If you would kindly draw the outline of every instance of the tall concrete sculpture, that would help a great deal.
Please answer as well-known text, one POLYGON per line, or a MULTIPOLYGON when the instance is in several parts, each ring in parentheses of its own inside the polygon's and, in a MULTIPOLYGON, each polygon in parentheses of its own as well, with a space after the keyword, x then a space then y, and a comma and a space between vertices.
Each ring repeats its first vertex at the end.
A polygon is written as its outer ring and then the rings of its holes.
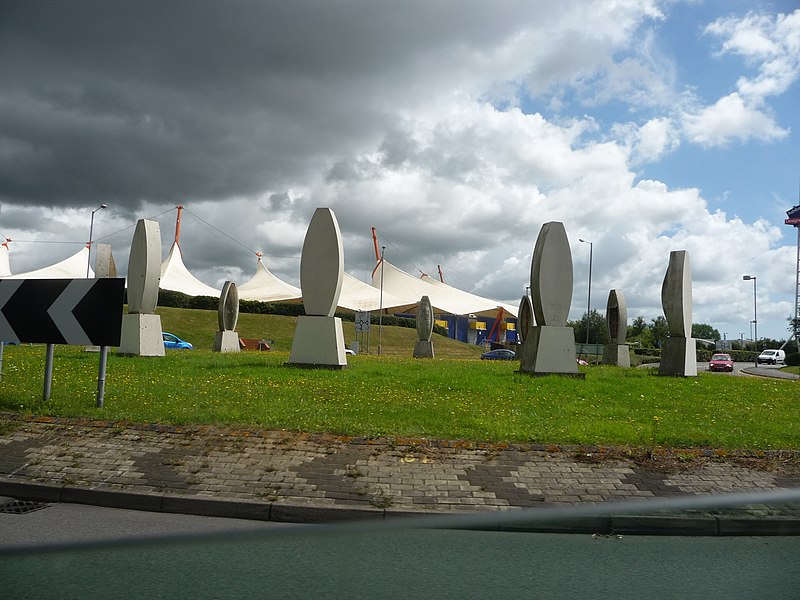
POLYGON ((117 278, 117 271, 112 252, 112 248, 111 244, 99 243, 96 246, 95 278, 117 278))
POLYGON ((161 244, 159 224, 155 221, 140 219, 137 223, 134 233, 129 257, 127 287, 128 314, 123 315, 120 354, 147 356, 165 356, 160 317, 154 313, 157 303, 160 278, 161 254, 161 244))
POLYGON ((630 360, 629 347, 626 343, 627 331, 627 306, 622 290, 612 289, 609 293, 606 310, 606 321, 608 337, 608 342, 604 348, 602 362, 604 364, 625 367, 630 367, 630 360))
POLYGON ((530 282, 533 310, 536 325, 531 326, 524 344, 520 372, 532 375, 568 375, 582 378, 583 374, 578 372, 576 358, 574 330, 566 325, 571 302, 573 281, 571 251, 563 223, 550 221, 542 226, 533 251, 530 282))
POLYGON ((697 376, 696 341, 691 337, 692 319, 692 290, 691 271, 688 251, 683 250, 670 252, 669 263, 662 286, 661 299, 670 334, 664 345, 658 375, 677 376, 697 376))
POLYGON ((317 208, 307 230, 301 255, 300 278, 305 314, 298 317, 296 329, 288 364, 300 367, 341 369, 347 366, 344 339, 341 319, 334 316, 341 292, 343 277, 344 252, 339 226, 333 211, 328 208, 317 208))
POLYGON ((517 334, 518 338, 516 355, 518 359, 523 355, 525 342, 530 335, 531 328, 535 325, 535 321, 532 302, 530 297, 526 294, 522 296, 519 306, 517 318, 517 334))
POLYGON ((239 300, 237 288, 233 281, 226 281, 222 288, 220 296, 218 311, 218 323, 219 329, 215 335, 215 340, 213 350, 217 352, 240 352, 239 338, 238 334, 235 330, 239 314, 239 300))
POLYGON ((434 319, 432 307, 428 296, 422 296, 418 307, 416 319, 416 326, 418 338, 415 344, 413 358, 434 358, 434 349, 431 339, 434 323, 434 319))

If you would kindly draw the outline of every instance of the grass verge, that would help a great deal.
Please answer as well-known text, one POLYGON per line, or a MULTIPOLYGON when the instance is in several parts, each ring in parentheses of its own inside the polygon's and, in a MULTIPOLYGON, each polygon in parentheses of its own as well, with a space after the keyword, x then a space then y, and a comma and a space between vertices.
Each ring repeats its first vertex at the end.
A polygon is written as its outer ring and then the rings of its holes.
POLYGON ((287 352, 220 354, 209 351, 169 351, 164 359, 109 355, 104 409, 95 408, 98 355, 75 347, 56 347, 51 401, 42 402, 45 347, 6 347, 0 391, 0 411, 58 416, 96 418, 147 423, 236 425, 360 436, 395 436, 561 444, 708 447, 727 449, 800 449, 800 389, 797 382, 703 373, 697 378, 661 378, 648 369, 622 369, 610 367, 585 367, 586 380, 556 377, 534 378, 516 373, 518 363, 455 359, 416 360, 398 357, 350 356, 350 366, 343 371, 309 370, 286 367, 287 352))

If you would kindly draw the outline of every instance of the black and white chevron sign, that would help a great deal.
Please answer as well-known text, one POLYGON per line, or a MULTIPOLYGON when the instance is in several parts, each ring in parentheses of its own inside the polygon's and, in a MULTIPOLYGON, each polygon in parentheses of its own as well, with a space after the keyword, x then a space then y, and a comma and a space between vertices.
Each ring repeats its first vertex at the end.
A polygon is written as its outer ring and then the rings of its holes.
POLYGON ((101 278, 97 279, 0 279, 0 340, 8 342, 109 346, 120 345, 124 286, 124 278, 101 278))

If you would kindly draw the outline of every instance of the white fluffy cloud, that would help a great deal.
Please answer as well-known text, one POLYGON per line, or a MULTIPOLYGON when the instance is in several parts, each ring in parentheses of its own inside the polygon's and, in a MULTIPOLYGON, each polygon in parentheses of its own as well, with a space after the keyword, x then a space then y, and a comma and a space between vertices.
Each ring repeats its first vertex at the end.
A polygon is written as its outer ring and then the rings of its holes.
POLYGON ((789 132, 777 124, 766 103, 770 97, 782 94, 800 78, 800 9, 788 15, 768 15, 751 12, 740 18, 731 16, 719 19, 708 25, 704 33, 720 39, 719 57, 730 54, 742 57, 747 65, 754 67, 757 73, 754 77, 741 76, 736 82, 736 91, 722 97, 712 105, 688 110, 684 116, 685 132, 690 140, 704 146, 722 146, 733 140, 744 142, 750 139, 768 141, 785 137, 789 132))
POLYGON ((734 93, 721 98, 713 105, 704 108, 693 114, 687 114, 684 118, 684 131, 692 142, 705 146, 723 146, 733 140, 745 142, 751 139, 768 141, 784 137, 790 133, 776 124, 773 118, 757 106, 748 105, 739 93, 734 93))

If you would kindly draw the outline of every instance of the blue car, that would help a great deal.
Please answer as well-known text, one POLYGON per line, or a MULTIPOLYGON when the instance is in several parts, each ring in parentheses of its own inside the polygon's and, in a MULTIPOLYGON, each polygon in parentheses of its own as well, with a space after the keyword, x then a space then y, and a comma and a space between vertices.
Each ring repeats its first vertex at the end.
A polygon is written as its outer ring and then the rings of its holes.
POLYGON ((481 360, 515 360, 516 356, 515 352, 510 349, 496 349, 485 353, 481 355, 481 360))
POLYGON ((165 348, 170 349, 191 349, 193 348, 192 344, 181 339, 175 335, 167 332, 162 332, 162 337, 165 348))

